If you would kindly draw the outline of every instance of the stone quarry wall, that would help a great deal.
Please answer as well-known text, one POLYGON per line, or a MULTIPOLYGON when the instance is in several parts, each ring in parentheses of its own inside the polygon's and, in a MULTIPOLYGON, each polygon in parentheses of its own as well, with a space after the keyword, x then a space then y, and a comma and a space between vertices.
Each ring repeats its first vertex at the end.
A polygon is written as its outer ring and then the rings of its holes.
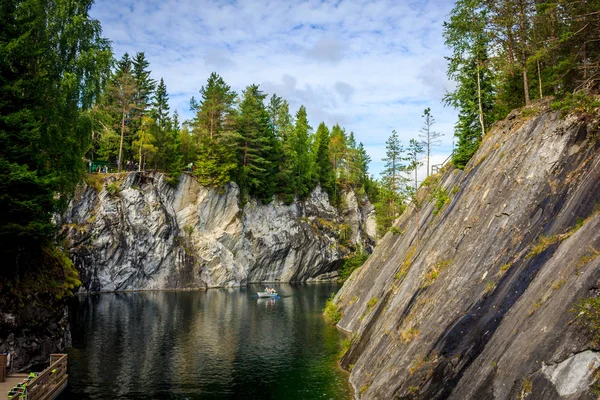
POLYGON ((176 188, 170 187, 161 173, 134 173, 96 176, 77 193, 64 217, 62 233, 82 280, 81 292, 152 289, 183 289, 238 286, 251 282, 297 282, 335 278, 342 261, 358 244, 363 249, 372 249, 375 235, 374 210, 366 198, 357 199, 353 192, 344 193, 346 208, 340 211, 330 205, 326 194, 318 187, 307 200, 286 205, 277 200, 265 205, 252 201, 240 208, 238 187, 233 183, 220 190, 200 186, 192 175, 183 174, 176 188))
POLYGON ((532 117, 513 112, 484 137, 481 147, 463 171, 450 168, 427 183, 419 193, 424 204, 417 214, 413 206, 395 223, 395 227, 381 240, 365 265, 351 275, 335 298, 343 314, 338 326, 352 333, 352 343, 341 364, 351 371, 350 379, 358 399, 418 398, 423 399, 512 399, 597 398, 592 393, 600 358, 594 339, 583 325, 585 316, 576 314, 577 301, 600 295, 600 134, 597 117, 560 116, 548 110, 543 110, 532 117))

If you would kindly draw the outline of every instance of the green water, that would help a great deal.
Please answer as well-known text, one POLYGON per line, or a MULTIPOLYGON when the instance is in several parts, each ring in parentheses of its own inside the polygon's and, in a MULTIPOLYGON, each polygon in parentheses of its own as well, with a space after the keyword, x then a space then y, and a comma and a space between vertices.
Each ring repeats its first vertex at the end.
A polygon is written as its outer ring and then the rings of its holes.
POLYGON ((150 292, 103 294, 78 297, 72 308, 72 330, 73 346, 69 351, 69 386, 66 398, 83 399, 351 399, 348 375, 337 367, 342 334, 324 322, 321 311, 327 298, 340 288, 338 284, 314 284, 310 285, 274 285, 282 297, 276 300, 258 299, 253 297, 259 286, 237 289, 216 289, 196 292, 150 292))

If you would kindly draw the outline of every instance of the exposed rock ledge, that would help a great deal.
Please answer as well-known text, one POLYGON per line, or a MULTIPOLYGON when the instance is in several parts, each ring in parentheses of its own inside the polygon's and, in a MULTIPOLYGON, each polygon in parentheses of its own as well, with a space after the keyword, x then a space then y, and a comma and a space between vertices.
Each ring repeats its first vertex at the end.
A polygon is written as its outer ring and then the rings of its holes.
POLYGON ((586 329, 574 322, 576 315, 573 310, 580 299, 599 296, 600 281, 600 131, 597 118, 560 118, 557 113, 546 110, 530 118, 514 112, 486 135, 479 150, 463 171, 449 169, 439 177, 438 189, 429 188, 437 197, 423 196, 426 200, 419 213, 419 244, 414 210, 409 210, 396 224, 396 228, 383 238, 367 262, 346 281, 336 297, 343 316, 338 326, 353 333, 353 342, 341 363, 351 371, 350 380, 359 399, 417 398, 422 399, 581 399, 596 398, 590 385, 599 385, 596 371, 600 365, 595 348, 586 329), (436 212, 436 199, 443 203, 444 190, 448 197, 446 204, 436 212))
POLYGON ((238 286, 251 282, 292 282, 335 278, 337 269, 352 249, 358 245, 370 250, 374 243, 374 214, 372 205, 365 199, 358 200, 352 192, 345 193, 346 209, 341 213, 330 205, 326 194, 318 187, 306 201, 286 205, 277 200, 265 206, 252 201, 239 208, 239 188, 231 183, 221 191, 200 186, 192 175, 183 174, 177 187, 170 187, 161 173, 129 173, 98 178, 98 188, 86 184, 78 192, 65 215, 62 234, 65 238, 83 284, 80 291, 97 291, 201 288, 238 286))

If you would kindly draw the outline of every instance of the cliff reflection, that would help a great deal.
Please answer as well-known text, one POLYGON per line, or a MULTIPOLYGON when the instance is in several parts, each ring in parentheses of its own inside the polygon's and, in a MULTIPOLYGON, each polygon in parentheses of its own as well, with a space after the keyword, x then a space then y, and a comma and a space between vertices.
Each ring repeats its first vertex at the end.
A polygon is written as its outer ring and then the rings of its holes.
POLYGON ((320 313, 327 297, 339 287, 335 284, 299 285, 276 285, 281 298, 274 300, 253 299, 254 292, 261 289, 258 285, 240 289, 215 289, 202 292, 149 292, 94 295, 77 298, 72 310, 73 347, 69 353, 69 384, 70 398, 237 398, 241 396, 245 398, 350 398, 346 375, 335 367, 340 336, 334 328, 325 325, 320 313))

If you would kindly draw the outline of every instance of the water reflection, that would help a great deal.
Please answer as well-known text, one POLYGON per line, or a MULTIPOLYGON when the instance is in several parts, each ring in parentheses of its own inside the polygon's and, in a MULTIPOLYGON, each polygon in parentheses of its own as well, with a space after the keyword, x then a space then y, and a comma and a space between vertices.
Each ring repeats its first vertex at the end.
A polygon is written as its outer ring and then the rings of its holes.
POLYGON ((268 399, 346 399, 350 397, 346 374, 336 368, 336 360, 341 335, 332 327, 326 326, 320 313, 327 297, 339 288, 337 284, 300 285, 277 285, 280 299, 257 299, 253 297, 260 285, 239 289, 217 289, 204 292, 153 292, 94 295, 78 298, 73 306, 72 317, 73 348, 69 352, 69 398, 96 399, 114 398, 209 399, 245 398, 268 399))

